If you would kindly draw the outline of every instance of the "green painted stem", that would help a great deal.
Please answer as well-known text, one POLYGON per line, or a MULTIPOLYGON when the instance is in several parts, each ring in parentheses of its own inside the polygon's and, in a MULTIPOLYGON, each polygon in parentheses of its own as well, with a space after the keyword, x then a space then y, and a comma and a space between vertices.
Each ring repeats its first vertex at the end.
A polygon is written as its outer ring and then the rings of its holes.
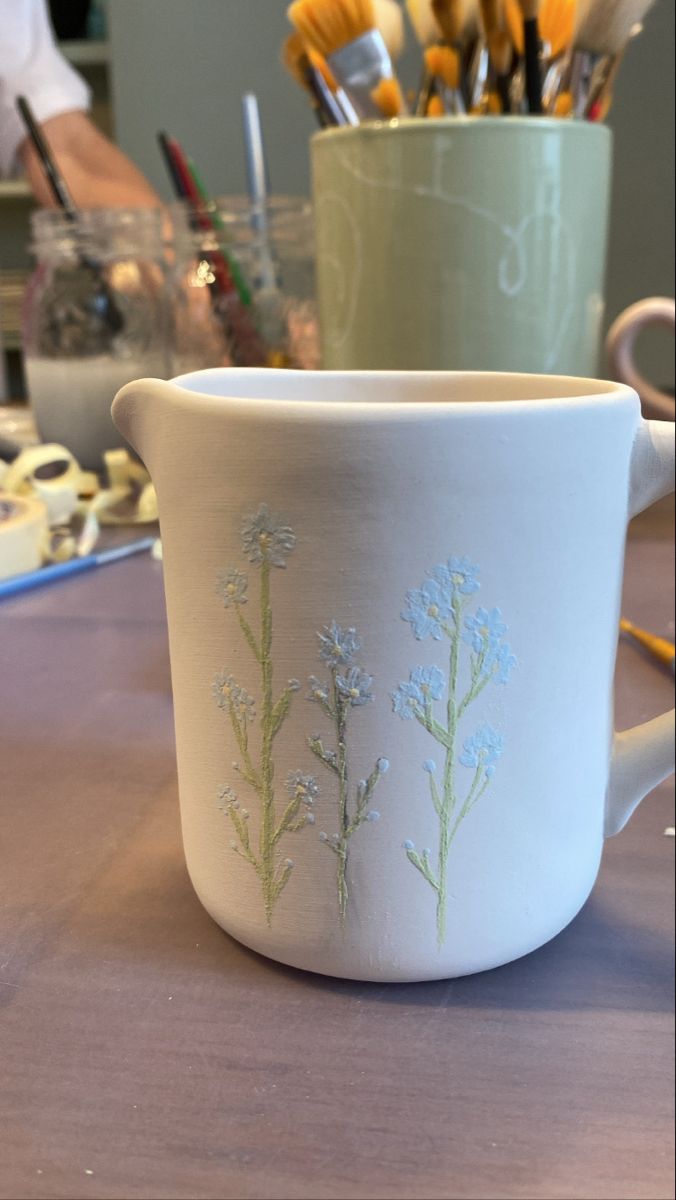
POLYGON ((340 846, 338 856, 338 893, 341 922, 345 920, 348 898, 348 892, 346 876, 349 825, 348 794, 349 789, 348 774, 346 724, 347 720, 347 708, 345 700, 338 691, 336 681, 337 669, 332 667, 331 673, 333 682, 333 697, 336 716, 337 740, 337 763, 339 783, 339 804, 340 846))
POLYGON ((274 849, 275 845, 274 770, 272 759, 273 722, 272 667, 272 617, 270 603, 270 564, 265 558, 261 566, 261 587, 260 598, 261 624, 260 657, 262 677, 262 705, 261 718, 262 738, 261 761, 261 787, 262 817, 259 843, 260 849, 259 858, 267 923, 271 923, 273 905, 276 898, 274 849))

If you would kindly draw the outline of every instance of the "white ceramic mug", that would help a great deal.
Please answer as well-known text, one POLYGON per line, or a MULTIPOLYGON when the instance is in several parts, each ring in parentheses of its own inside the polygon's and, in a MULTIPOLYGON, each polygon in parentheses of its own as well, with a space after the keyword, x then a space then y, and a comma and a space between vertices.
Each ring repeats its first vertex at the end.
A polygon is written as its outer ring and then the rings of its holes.
POLYGON ((649 297, 630 306, 619 315, 609 329, 606 341, 610 375, 635 389, 642 401, 642 409, 645 416, 655 418, 674 419, 675 406, 674 397, 658 388, 643 377, 634 362, 634 349, 637 338, 644 329, 652 325, 663 325, 673 334, 676 322, 676 306, 673 298, 661 297, 649 297))
POLYGON ((618 832, 641 797, 669 773, 673 762, 673 722, 668 714, 631 731, 613 735, 612 696, 626 522, 672 486, 674 425, 642 421, 637 396, 625 386, 576 378, 450 373, 331 373, 214 369, 172 381, 142 380, 125 386, 114 402, 114 421, 145 460, 157 488, 163 537, 183 838, 190 877, 207 911, 234 937, 274 959, 313 971, 366 980, 418 980, 474 973, 526 954, 559 932, 578 912, 596 880, 604 835, 618 832))

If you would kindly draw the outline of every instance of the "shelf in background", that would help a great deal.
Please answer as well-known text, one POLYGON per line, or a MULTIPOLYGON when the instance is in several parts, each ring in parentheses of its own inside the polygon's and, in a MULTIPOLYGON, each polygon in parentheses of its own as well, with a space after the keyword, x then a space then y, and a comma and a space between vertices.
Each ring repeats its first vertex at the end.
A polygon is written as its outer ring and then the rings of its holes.
POLYGON ((110 58, 110 43, 103 40, 99 41, 83 39, 71 41, 62 41, 58 43, 60 51, 69 62, 76 66, 92 66, 109 64, 110 58))
POLYGON ((27 199, 32 197, 32 192, 26 180, 22 178, 16 179, 0 180, 0 198, 5 199, 27 199))
POLYGON ((6 350, 16 350, 21 348, 21 309, 25 290, 31 271, 15 269, 13 270, 0 270, 0 341, 6 350))

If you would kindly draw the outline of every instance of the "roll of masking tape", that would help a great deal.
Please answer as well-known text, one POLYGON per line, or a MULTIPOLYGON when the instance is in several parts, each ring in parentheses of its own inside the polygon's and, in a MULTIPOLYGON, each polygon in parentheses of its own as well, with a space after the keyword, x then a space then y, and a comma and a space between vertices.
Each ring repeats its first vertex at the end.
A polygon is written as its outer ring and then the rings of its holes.
POLYGON ((77 507, 79 490, 82 480, 81 468, 69 450, 58 444, 42 444, 28 447, 23 450, 5 472, 2 483, 3 491, 24 497, 35 495, 44 501, 47 508, 49 524, 53 526, 68 523, 77 507))
POLYGON ((47 510, 46 505, 37 498, 0 493, 0 580, 37 569, 42 565, 44 551, 49 534, 47 510))

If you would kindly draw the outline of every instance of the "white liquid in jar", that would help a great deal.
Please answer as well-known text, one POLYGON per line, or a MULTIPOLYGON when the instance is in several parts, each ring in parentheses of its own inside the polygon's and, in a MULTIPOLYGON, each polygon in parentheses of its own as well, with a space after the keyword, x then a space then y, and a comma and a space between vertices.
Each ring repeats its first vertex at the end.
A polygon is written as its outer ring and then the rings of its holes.
POLYGON ((112 401, 117 391, 131 380, 149 376, 162 377, 165 373, 165 363, 160 354, 139 359, 114 360, 104 355, 83 359, 64 359, 25 357, 25 371, 29 397, 41 441, 56 442, 68 448, 83 468, 90 470, 101 470, 103 466, 103 452, 114 448, 125 447, 126 443, 113 424, 110 412, 112 401))

